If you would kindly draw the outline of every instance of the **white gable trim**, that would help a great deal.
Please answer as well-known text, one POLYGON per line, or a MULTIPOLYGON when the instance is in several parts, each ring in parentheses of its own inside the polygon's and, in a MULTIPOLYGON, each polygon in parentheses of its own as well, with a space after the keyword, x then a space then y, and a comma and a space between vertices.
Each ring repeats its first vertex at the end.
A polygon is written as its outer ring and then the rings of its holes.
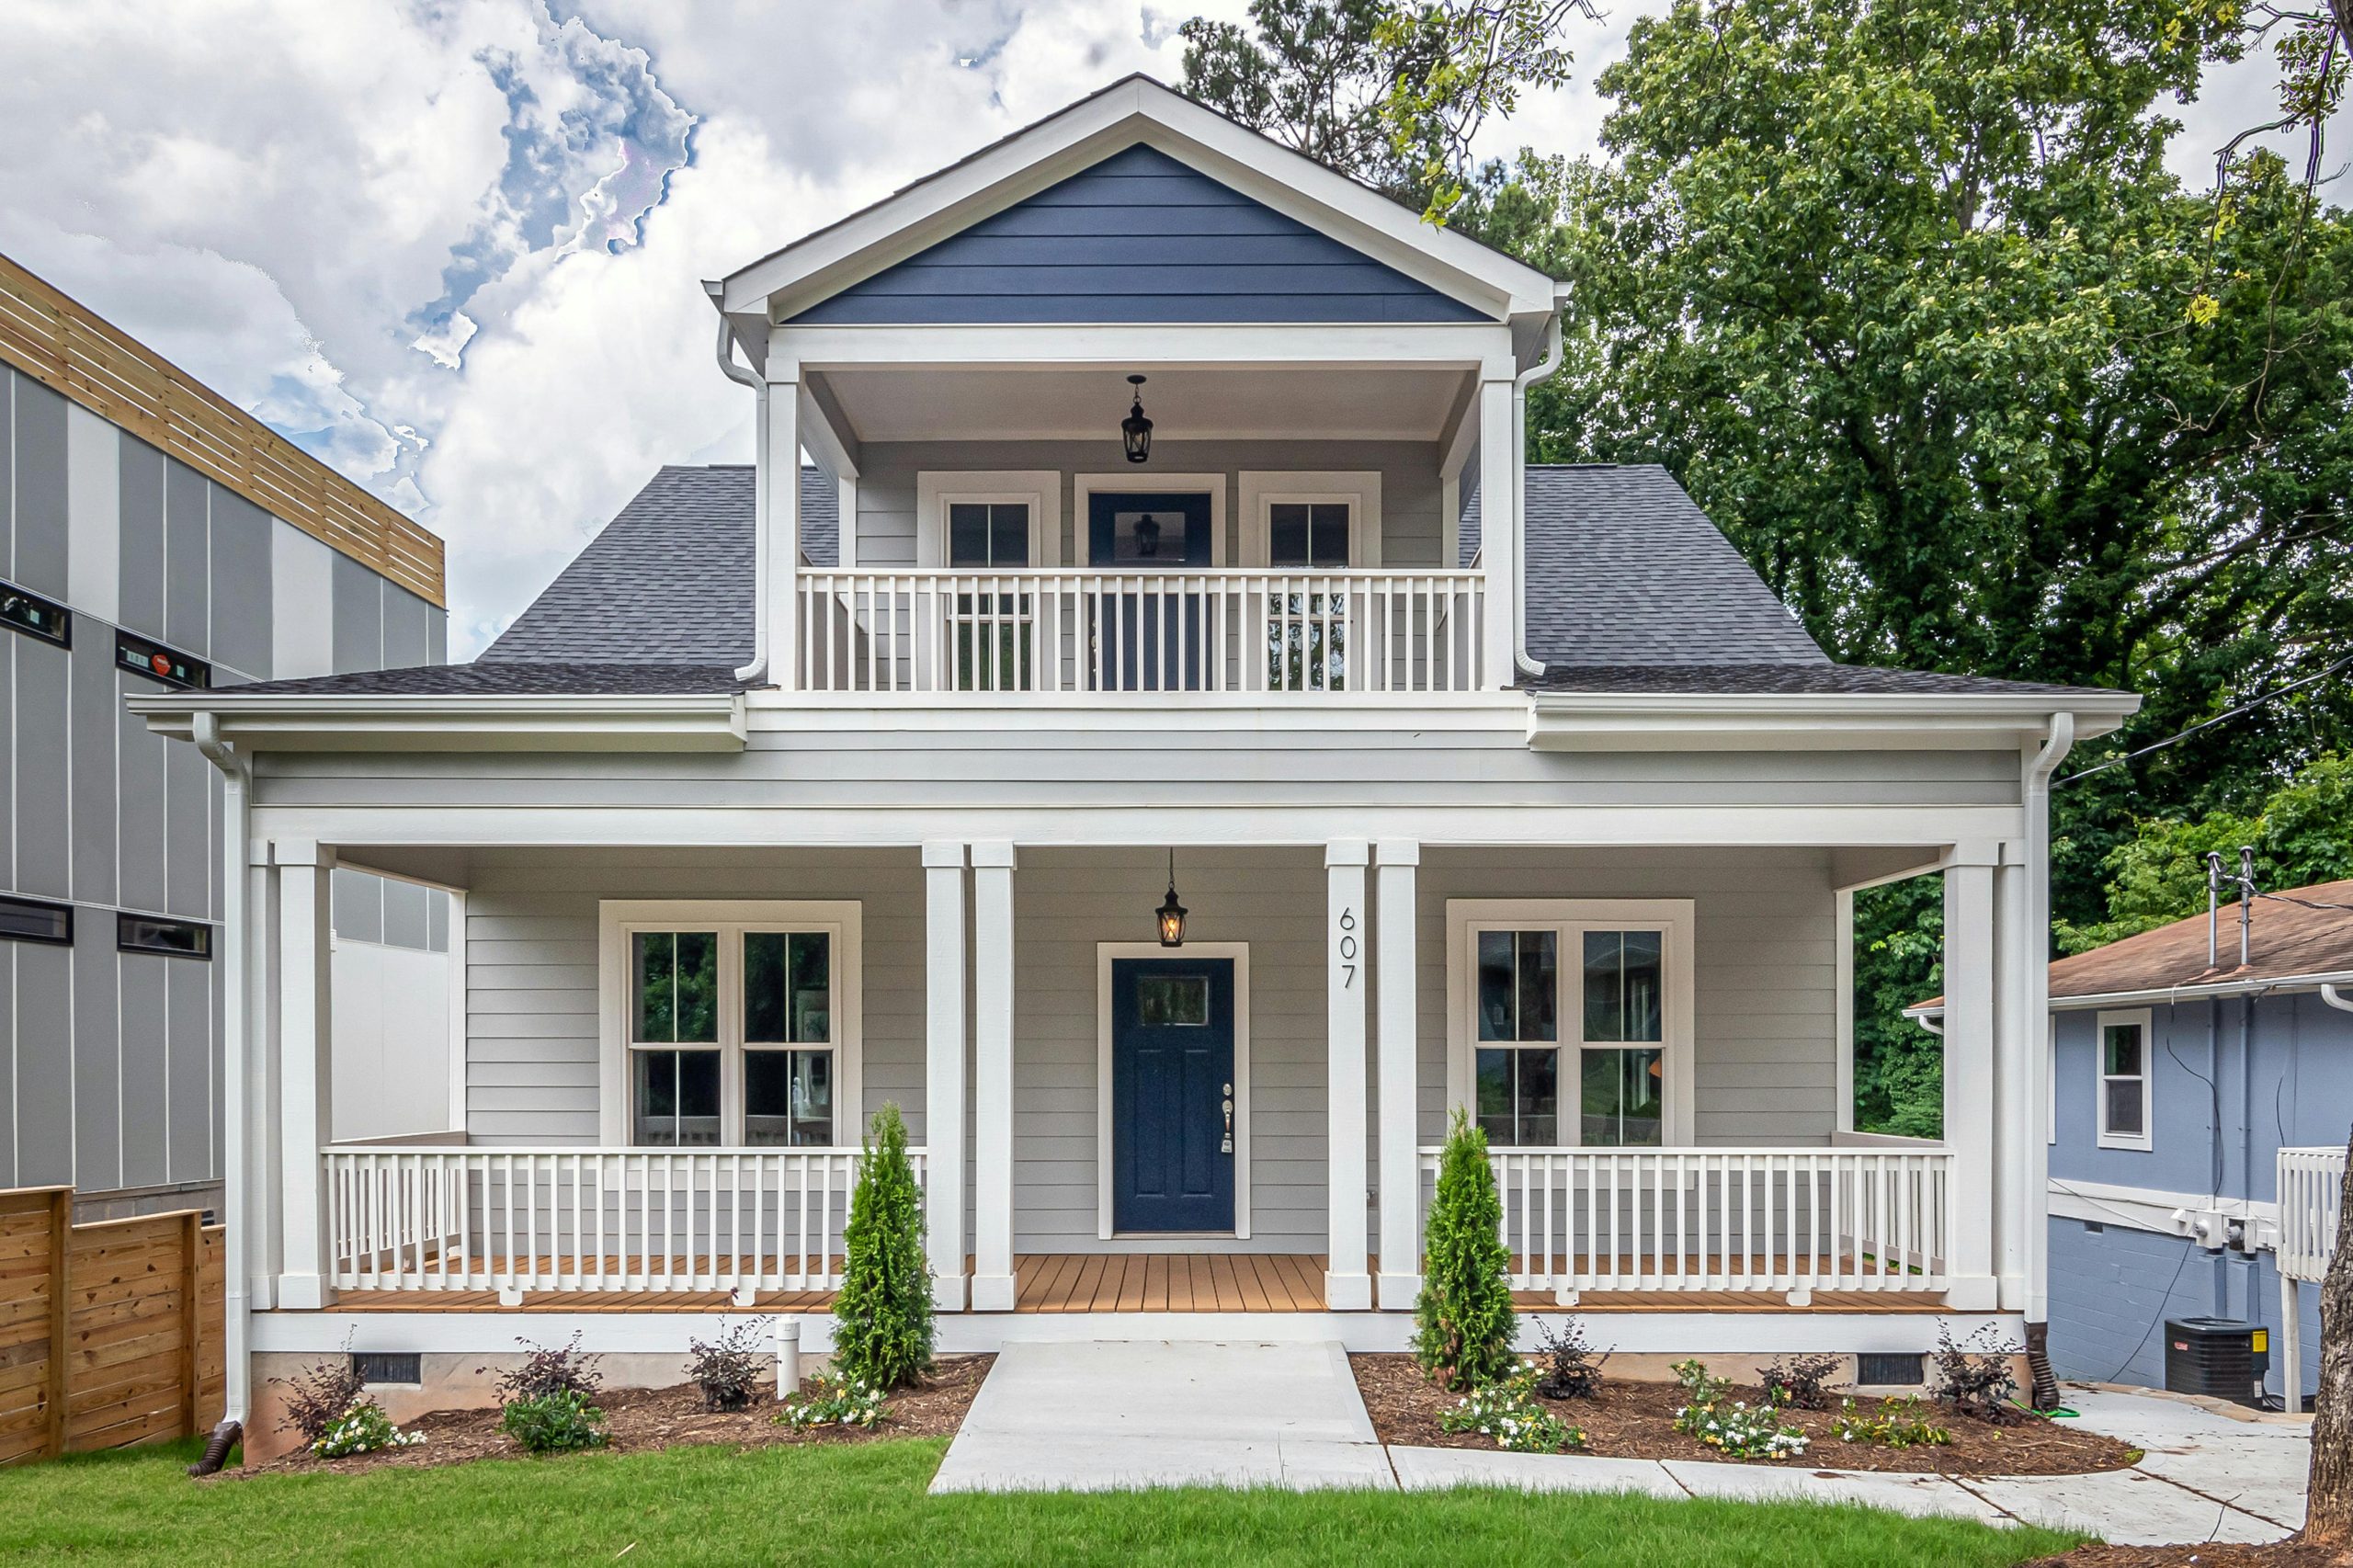
POLYGON ((1147 144, 1434 289, 1496 317, 1541 316, 1552 311, 1558 289, 1552 278, 1453 231, 1427 223, 1410 210, 1145 78, 1131 76, 841 222, 737 271, 724 280, 721 309, 732 315, 767 310, 771 321, 785 319, 1132 144, 1147 144))

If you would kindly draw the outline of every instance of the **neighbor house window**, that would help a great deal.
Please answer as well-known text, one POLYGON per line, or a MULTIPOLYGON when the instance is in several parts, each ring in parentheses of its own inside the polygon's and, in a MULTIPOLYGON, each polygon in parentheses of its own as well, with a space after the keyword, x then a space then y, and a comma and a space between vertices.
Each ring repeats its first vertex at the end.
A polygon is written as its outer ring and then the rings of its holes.
POLYGON ((704 904, 607 904, 605 949, 626 967, 617 985, 619 1061, 608 1075, 608 1092, 621 1096, 606 1119, 631 1144, 658 1147, 829 1147, 857 1137, 848 1118, 855 1074, 855 1007, 844 1005, 855 988, 857 906, 741 901, 704 904))
POLYGON ((2153 1148, 2151 1125, 2152 1088, 2150 1073, 2151 1012, 2142 1010, 2128 1012, 2106 1012, 2097 1015, 2097 1040, 2098 1143, 2101 1147, 2144 1151, 2153 1148))
POLYGON ((1450 902, 1449 994, 1455 1000, 1453 1092, 1463 1097, 1494 1147, 1654 1147, 1688 1135, 1671 1113, 1678 1073, 1688 1073, 1688 905, 1681 901, 1529 901, 1450 902))

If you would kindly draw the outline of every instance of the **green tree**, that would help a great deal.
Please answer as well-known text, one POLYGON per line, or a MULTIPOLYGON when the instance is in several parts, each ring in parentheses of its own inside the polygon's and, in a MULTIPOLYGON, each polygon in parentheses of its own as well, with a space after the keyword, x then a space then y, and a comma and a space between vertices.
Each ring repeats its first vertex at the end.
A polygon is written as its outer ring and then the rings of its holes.
POLYGON ((842 1380, 889 1389, 910 1382, 931 1367, 934 1328, 931 1280, 925 1247, 921 1194, 909 1156, 906 1129, 897 1105, 886 1102, 872 1118, 844 1233, 846 1258, 842 1287, 835 1301, 835 1371, 842 1380))
POLYGON ((2249 812, 2219 810, 2195 821, 2167 817, 2143 821, 2134 837, 2119 845, 2107 858, 2107 918, 2082 926, 2061 923, 2057 934, 2063 951, 2083 951, 2200 913, 2206 906, 2208 853, 2222 854, 2227 876, 2238 874, 2241 846, 2253 847, 2257 887, 2268 891, 2353 878, 2353 760, 2332 754, 2313 760, 2249 812))
POLYGON ((1518 1329, 1508 1281, 1508 1253, 1500 1238, 1502 1212, 1484 1134, 1459 1106, 1454 1110, 1427 1221, 1422 1287, 1416 1301, 1413 1348, 1425 1372, 1447 1389, 1475 1388, 1493 1382, 1511 1369, 1518 1329))

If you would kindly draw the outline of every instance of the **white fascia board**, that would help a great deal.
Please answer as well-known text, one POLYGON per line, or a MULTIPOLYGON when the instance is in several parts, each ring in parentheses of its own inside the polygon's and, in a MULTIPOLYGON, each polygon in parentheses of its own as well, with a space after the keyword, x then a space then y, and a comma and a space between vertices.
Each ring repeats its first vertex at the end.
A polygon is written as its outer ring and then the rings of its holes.
POLYGON ((996 369, 1054 369, 1093 364, 1244 369, 1271 364, 1343 365, 1355 369, 1453 367, 1495 381, 1510 377, 1514 366, 1508 329, 1495 324, 1049 324, 782 325, 769 330, 769 373, 772 381, 796 381, 809 371, 883 367, 923 368, 984 366, 996 369))
POLYGON ((722 308, 732 314, 766 309, 771 321, 783 320, 1131 144, 1149 144, 1251 197, 1497 319, 1553 310, 1557 281, 1455 231, 1427 223, 1407 208, 1140 76, 1098 93, 836 223, 733 273, 724 280, 722 308))
POLYGON ((2137 697, 2054 699, 2047 695, 1918 695, 1900 694, 1737 695, 1540 692, 1533 694, 1529 744, 1538 750, 1586 751, 1944 749, 2007 749, 2043 736, 2054 711, 2074 712, 2079 736, 2096 736, 2112 730, 2139 705, 2137 697))
POLYGON ((1526 728, 1526 697, 1511 690, 1464 693, 1442 701, 1404 701, 1380 694, 1152 693, 1150 702, 1089 693, 1020 693, 1015 700, 995 693, 926 693, 909 699, 878 701, 872 693, 781 692, 764 688, 745 694, 750 729, 769 732, 892 733, 912 731, 965 731, 992 734, 1081 729, 1090 733, 1262 730, 1277 735, 1302 733, 1445 732, 1518 735, 1526 728))
POLYGON ((207 710, 220 716, 222 737, 249 751, 588 752, 727 752, 744 749, 746 729, 741 696, 390 697, 331 699, 301 696, 236 699, 224 691, 132 700, 128 708, 154 733, 176 740, 191 738, 193 713, 207 710))
MULTIPOLYGON (((2072 996, 2051 996, 2047 1004, 2052 1012, 2074 1012, 2132 1006, 2167 1006, 2196 1001, 2275 994, 2315 992, 2324 985, 2353 986, 2353 969, 2303 974, 2123 991, 2072 996)), ((1941 1017, 1944 1010, 1941 1002, 1914 1006, 1904 1009, 1904 1017, 1915 1019, 1941 1017)))

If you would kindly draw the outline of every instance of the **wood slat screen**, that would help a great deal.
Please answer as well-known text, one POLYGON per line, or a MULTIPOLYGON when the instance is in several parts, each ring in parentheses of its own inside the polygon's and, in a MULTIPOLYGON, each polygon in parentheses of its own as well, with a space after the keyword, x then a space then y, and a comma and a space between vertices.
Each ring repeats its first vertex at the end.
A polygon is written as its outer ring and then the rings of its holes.
POLYGON ((438 607, 446 607, 443 543, 436 536, 314 459, 107 322, 6 257, 0 256, 0 358, 438 607))
POLYGON ((207 1430, 223 1404, 224 1249, 222 1226, 202 1226, 200 1214, 190 1210, 74 1225, 69 1188, 0 1190, 0 1464, 192 1435, 207 1430))

